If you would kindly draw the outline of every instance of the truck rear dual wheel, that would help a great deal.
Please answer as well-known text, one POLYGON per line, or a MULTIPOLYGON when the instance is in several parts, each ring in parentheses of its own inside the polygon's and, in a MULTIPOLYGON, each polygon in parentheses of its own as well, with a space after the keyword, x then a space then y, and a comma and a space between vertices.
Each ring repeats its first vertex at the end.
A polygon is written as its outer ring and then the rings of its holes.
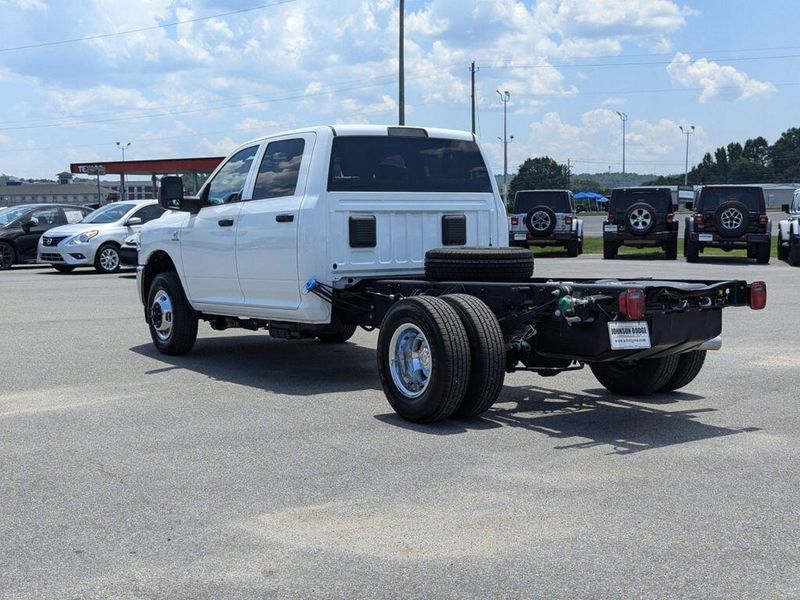
POLYGON ((705 361, 706 351, 696 350, 691 352, 635 361, 617 361, 591 364, 590 368, 600 383, 610 391, 624 395, 635 396, 644 396, 660 392, 670 392, 684 387, 694 380, 701 370, 705 361))
POLYGON ((416 296, 398 301, 387 313, 381 326, 378 342, 378 370, 387 400, 398 415, 413 422, 430 423, 452 417, 471 417, 485 411, 494 403, 502 388, 505 369, 505 352, 502 333, 495 317, 484 303, 477 298, 460 294, 441 297, 416 296))
POLYGON ((147 306, 149 330, 154 344, 160 352, 170 355, 180 355, 188 353, 196 342, 198 324, 198 320, 191 308, 185 295, 178 275, 173 272, 166 272, 155 277, 150 287, 147 306))

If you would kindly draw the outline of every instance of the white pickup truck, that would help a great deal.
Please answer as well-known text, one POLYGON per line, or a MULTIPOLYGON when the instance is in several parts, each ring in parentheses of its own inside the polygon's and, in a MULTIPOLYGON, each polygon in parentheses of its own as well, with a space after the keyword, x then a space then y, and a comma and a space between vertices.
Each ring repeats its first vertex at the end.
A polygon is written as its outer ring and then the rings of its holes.
POLYGON ((793 266, 800 266, 800 188, 793 193, 793 199, 791 204, 783 205, 782 210, 789 215, 789 218, 780 221, 778 229, 778 240, 777 244, 778 258, 781 260, 786 260, 793 266))
POLYGON ((378 330, 378 369, 387 399, 400 416, 419 423, 474 416, 488 409, 499 395, 506 371, 527 370, 548 376, 589 365, 600 383, 615 393, 638 395, 675 390, 688 384, 700 371, 707 350, 720 347, 721 308, 737 305, 764 308, 767 288, 762 282, 571 279, 560 281, 532 277, 533 257, 527 249, 509 248, 506 214, 482 149, 471 133, 430 128, 340 125, 303 129, 253 140, 240 146, 213 172, 196 197, 185 197, 180 177, 163 177, 158 202, 170 212, 142 228, 139 251, 138 285, 153 343, 162 353, 183 354, 193 349, 200 319, 218 330, 234 327, 268 330, 273 337, 344 342, 360 327, 378 330))

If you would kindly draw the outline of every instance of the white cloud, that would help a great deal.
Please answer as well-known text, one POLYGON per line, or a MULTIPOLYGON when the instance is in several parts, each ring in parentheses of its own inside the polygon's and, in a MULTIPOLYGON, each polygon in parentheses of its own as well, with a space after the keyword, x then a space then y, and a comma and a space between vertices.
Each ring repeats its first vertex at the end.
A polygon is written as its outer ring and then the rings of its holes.
POLYGON ((701 89, 698 99, 702 102, 710 102, 716 100, 727 100, 750 99, 766 96, 775 92, 776 88, 772 83, 752 79, 745 73, 729 65, 722 65, 704 58, 692 61, 691 56, 678 52, 667 67, 667 71, 673 82, 683 87, 701 89))
POLYGON ((601 102, 601 106, 619 106, 627 104, 629 102, 627 98, 620 97, 616 97, 612 96, 607 98, 601 102))

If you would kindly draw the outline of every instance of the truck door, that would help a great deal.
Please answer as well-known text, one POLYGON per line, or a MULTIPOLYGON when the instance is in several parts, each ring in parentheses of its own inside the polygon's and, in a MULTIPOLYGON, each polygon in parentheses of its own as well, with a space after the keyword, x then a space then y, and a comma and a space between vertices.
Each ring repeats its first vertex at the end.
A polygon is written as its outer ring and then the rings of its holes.
POLYGON ((267 141, 255 176, 252 195, 243 204, 236 233, 236 254, 240 285, 243 292, 245 305, 252 308, 297 309, 301 301, 297 261, 300 206, 304 195, 310 159, 315 142, 315 134, 309 133, 271 139, 267 141))
POLYGON ((260 146, 256 144, 237 152, 220 168, 204 186, 201 193, 204 205, 196 215, 192 215, 180 231, 181 252, 187 290, 192 301, 197 304, 231 306, 242 306, 243 296, 238 280, 235 251, 237 223, 242 206, 242 199, 248 178, 260 146))

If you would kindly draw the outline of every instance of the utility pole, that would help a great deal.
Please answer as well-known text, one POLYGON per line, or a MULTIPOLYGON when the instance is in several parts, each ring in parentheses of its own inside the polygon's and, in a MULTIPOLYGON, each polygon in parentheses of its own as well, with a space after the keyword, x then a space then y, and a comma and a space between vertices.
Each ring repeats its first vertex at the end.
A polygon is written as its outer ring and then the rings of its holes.
POLYGON ((625 183, 626 166, 625 157, 626 128, 626 123, 628 116, 625 112, 616 111, 622 122, 622 184, 624 187, 625 183))
MULTIPOLYGON (((126 188, 124 170, 123 168, 123 172, 120 173, 120 195, 119 200, 123 201, 126 199, 125 186, 126 188)), ((131 146, 131 142, 123 143, 117 141, 116 145, 122 152, 122 162, 125 163, 125 150, 131 146)))
POLYGON ((471 76, 471 130, 473 134, 476 134, 476 91, 475 74, 480 69, 476 68, 475 61, 472 61, 470 68, 471 76))
POLYGON ((568 158, 567 163, 567 178, 568 176, 567 187, 571 186, 570 185, 571 179, 571 162, 570 158, 568 158))
POLYGON ((507 105, 510 100, 510 91, 502 91, 496 90, 503 104, 503 136, 502 140, 504 149, 504 174, 503 178, 504 184, 504 201, 507 207, 508 203, 508 156, 507 152, 508 144, 510 141, 507 134, 507 105))
POLYGON ((404 70, 404 0, 399 0, 399 125, 405 125, 405 91, 404 84, 405 83, 404 70))
POLYGON ((690 125, 685 128, 683 126, 679 126, 680 130, 686 137, 685 169, 684 185, 688 185, 688 168, 689 146, 689 137, 695 130, 695 125, 690 125))

